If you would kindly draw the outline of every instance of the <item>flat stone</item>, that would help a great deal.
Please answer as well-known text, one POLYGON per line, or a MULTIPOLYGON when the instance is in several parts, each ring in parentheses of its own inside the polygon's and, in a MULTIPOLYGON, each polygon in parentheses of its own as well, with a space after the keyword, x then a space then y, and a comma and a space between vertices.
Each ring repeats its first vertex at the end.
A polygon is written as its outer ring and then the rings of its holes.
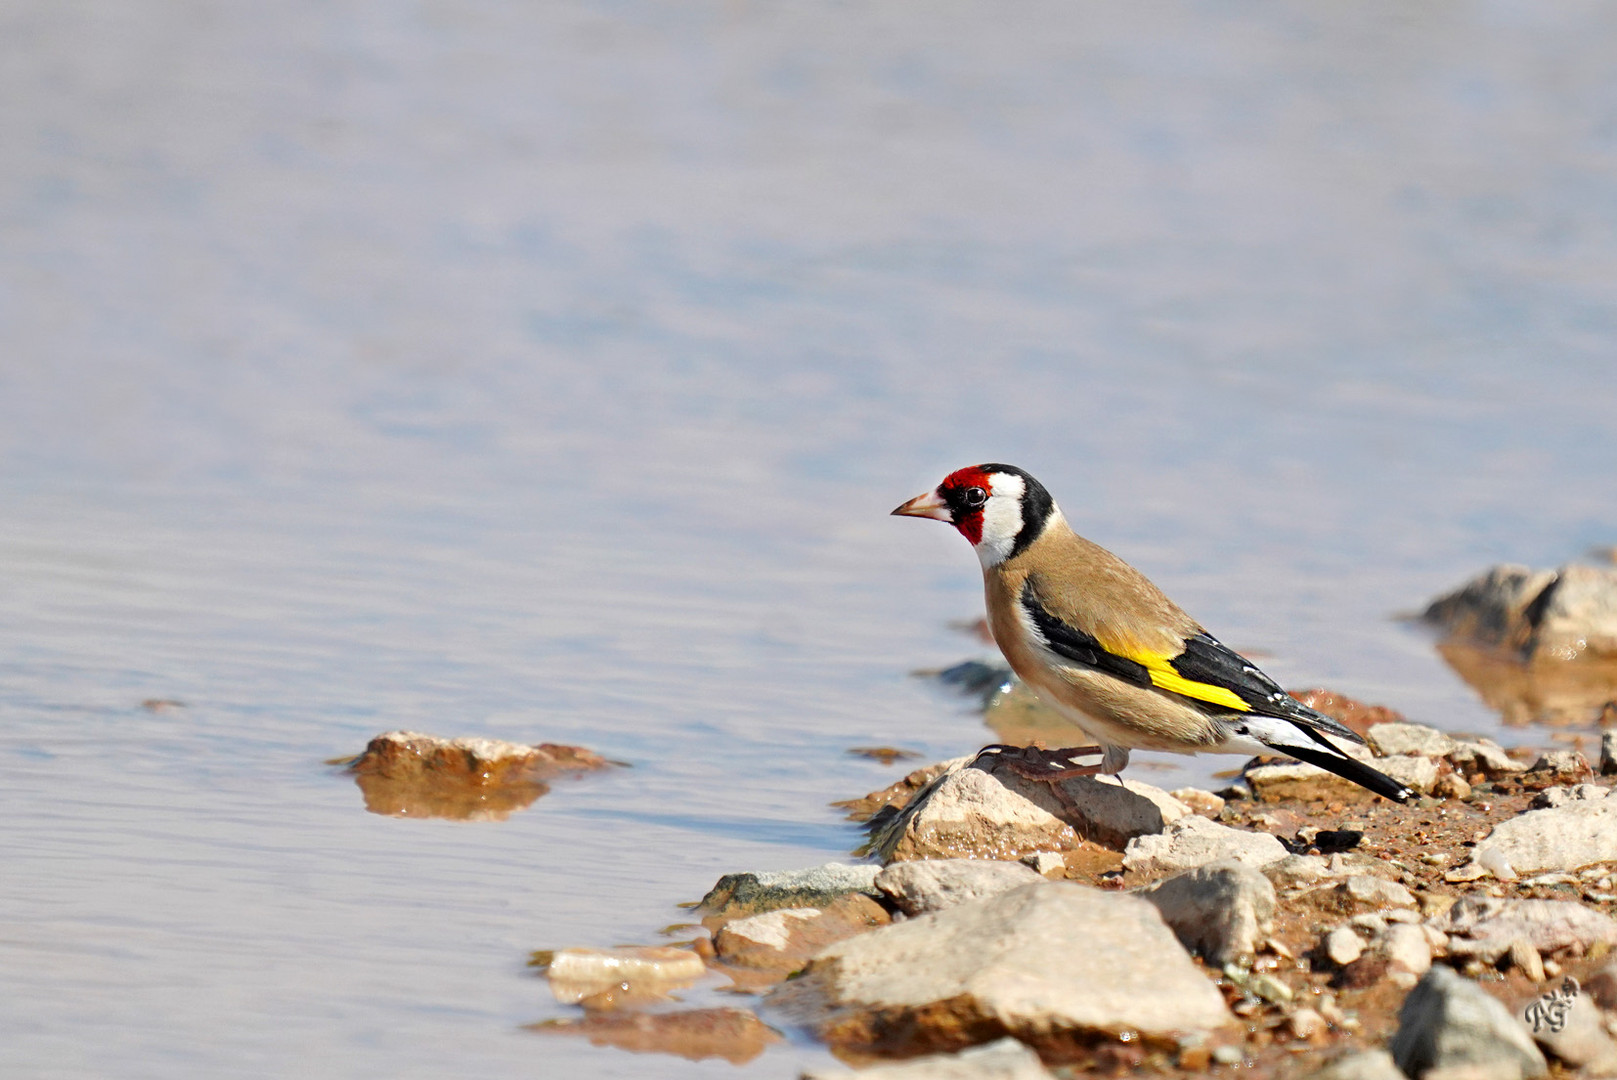
POLYGON ((863 893, 873 898, 878 894, 873 881, 881 868, 874 865, 855 865, 829 863, 818 867, 794 870, 741 872, 724 875, 702 899, 697 908, 704 914, 732 919, 784 908, 824 908, 837 899, 851 893, 863 893))
POLYGON ((1137 891, 1137 895, 1153 904, 1184 947, 1216 967, 1250 958, 1271 926, 1276 903, 1275 888, 1261 872, 1237 860, 1224 860, 1190 870, 1137 891))
POLYGON ((1005 1034, 1035 1046, 1045 1060, 1070 1060, 1083 1056, 1096 1040, 1113 1040, 1126 1031, 1161 1043, 1183 1033, 1208 1031, 1232 1021, 1220 993, 1184 950, 1153 905, 1139 898, 1062 882, 1029 884, 989 898, 881 928, 832 946, 813 961, 804 975, 773 992, 770 1003, 817 1030, 831 1045, 880 1053, 949 1050, 1005 1034))
POLYGON ((641 999, 659 996, 667 991, 688 986, 705 973, 706 967, 701 957, 687 950, 670 947, 626 947, 606 949, 571 948, 555 951, 545 971, 556 1001, 572 1004, 607 993, 641 999))
POLYGON ((1378 912, 1390 907, 1414 908, 1418 905, 1414 897, 1402 884, 1386 879, 1363 874, 1354 874, 1335 884, 1315 889, 1305 894, 1303 898, 1321 910, 1342 914, 1356 914, 1362 912, 1378 912))
POLYGON ((1409 755, 1436 758, 1446 757, 1456 746, 1455 740, 1444 732, 1426 725, 1409 722, 1380 723, 1371 727, 1366 736, 1367 742, 1378 756, 1409 755))
POLYGON ((992 756, 939 777, 916 794, 902 812, 872 837, 872 850, 886 862, 926 859, 968 858, 1012 860, 1035 852, 1072 850, 1086 839, 1120 851, 1132 837, 1157 832, 1191 811, 1162 790, 1141 782, 1106 776, 1073 778, 1056 785, 1025 779, 992 756))
POLYGON ((1006 1038, 951 1054, 930 1055, 894 1064, 884 1064, 856 1071, 833 1068, 807 1070, 800 1074, 800 1080, 1053 1080, 1053 1075, 1044 1066, 1035 1052, 1016 1039, 1006 1038))
POLYGON ((1389 1047, 1397 1067, 1416 1080, 1436 1070, 1465 1070, 1464 1075, 1495 1080, 1526 1080, 1547 1074, 1547 1062, 1520 1023, 1504 1005, 1474 983, 1445 966, 1433 966, 1409 994, 1399 1012, 1399 1028, 1389 1047))
POLYGON ((395 817, 440 818, 471 821, 504 820, 549 791, 546 781, 564 774, 577 774, 604 769, 614 763, 584 748, 547 743, 530 745, 473 737, 447 739, 417 732, 395 731, 376 736, 348 766, 370 812, 395 817))
POLYGON ((1445 914, 1428 921, 1434 928, 1448 935, 1449 952, 1454 957, 1475 957, 1491 964, 1508 953, 1514 940, 1523 940, 1545 955, 1573 945, 1586 949, 1597 942, 1617 943, 1617 920, 1575 901, 1502 898, 1470 895, 1460 898, 1445 914))
POLYGON ((1617 1044, 1606 1029, 1600 1009, 1592 997, 1582 992, 1575 979, 1568 978, 1518 1009, 1518 1017, 1540 1047, 1569 1066, 1583 1070, 1587 1076, 1617 1076, 1617 1044))
POLYGON ((1365 802, 1378 798, 1374 793, 1340 776, 1313 765, 1300 762, 1289 762, 1248 767, 1242 777, 1258 802, 1300 801, 1342 802, 1365 802))
POLYGON ((900 862, 889 865, 875 877, 875 886, 907 915, 920 915, 943 910, 958 904, 997 894, 1019 886, 1044 880, 1039 872, 1019 862, 988 860, 951 859, 900 862))
POLYGON ((1280 861, 1288 854, 1283 844, 1271 834, 1231 828, 1195 814, 1177 819, 1160 834, 1137 837, 1127 845, 1123 859, 1125 868, 1144 873, 1184 870, 1222 860, 1231 859, 1257 867, 1280 861))
POLYGON ((1390 1053, 1381 1049, 1348 1052, 1306 1076, 1305 1080, 1409 1080, 1395 1063, 1390 1053))
POLYGON ((862 893, 851 893, 837 899, 827 909, 805 908, 783 908, 726 922, 714 935, 713 944, 717 958, 728 965, 785 974, 802 969, 811 957, 828 945, 879 926, 892 923, 886 908, 862 893))
POLYGON ((1472 853, 1473 862, 1486 867, 1484 857, 1489 855, 1504 860, 1515 873, 1534 873, 1544 871, 1574 871, 1594 864, 1617 861, 1617 799, 1581 800, 1550 809, 1531 810, 1497 824, 1488 837, 1477 844, 1472 853))

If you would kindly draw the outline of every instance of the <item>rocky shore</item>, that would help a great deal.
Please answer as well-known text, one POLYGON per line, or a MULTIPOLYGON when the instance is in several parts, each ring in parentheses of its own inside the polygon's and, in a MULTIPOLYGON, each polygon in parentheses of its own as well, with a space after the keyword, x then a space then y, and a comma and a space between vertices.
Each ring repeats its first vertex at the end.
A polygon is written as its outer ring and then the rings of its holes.
POLYGON ((1222 791, 1164 791, 1133 779, 1081 778, 1050 786, 965 758, 922 767, 888 788, 845 804, 869 827, 871 863, 725 875, 701 902, 685 948, 620 956, 585 949, 544 957, 557 999, 584 1004, 585 1018, 548 1025, 615 1045, 651 1048, 655 1025, 668 1028, 665 1050, 742 1058, 762 1050, 770 1028, 810 1032, 870 1079, 1027 1076, 1148 1069, 1171 1077, 1238 1067, 1256 1076, 1323 1077, 1617 1075, 1617 953, 1617 799, 1610 799, 1617 737, 1591 762, 1578 752, 1531 753, 1449 735, 1320 691, 1306 699, 1362 729, 1377 765, 1427 793, 1410 807, 1385 803, 1323 771, 1289 762, 1254 760, 1222 791), (722 1018, 673 1010, 629 1021, 626 1004, 647 1002, 705 972, 723 974, 758 1004, 722 1018), (748 1049, 733 1054, 713 1039, 731 1029, 748 1049))
MULTIPOLYGON (((1254 758, 1221 790, 1162 790, 1132 778, 1091 777, 1048 784, 1028 781, 987 754, 924 765, 884 789, 837 804, 868 830, 863 863, 724 875, 694 909, 701 922, 672 929, 692 935, 679 949, 568 950, 536 957, 558 1000, 582 1005, 584 1016, 542 1026, 612 1045, 745 1061, 788 1029, 822 1039, 850 1069, 807 1072, 810 1080, 963 1080, 1150 1071, 1164 1076, 1241 1075, 1328 1080, 1508 1080, 1544 1076, 1617 1076, 1617 731, 1579 749, 1544 752, 1455 736, 1321 689, 1296 696, 1359 732, 1366 744, 1347 748, 1420 793, 1416 803, 1398 807, 1310 764, 1254 758), (756 1001, 752 1009, 678 1010, 665 993, 716 973, 756 1001)), ((1490 578, 1432 606, 1456 626, 1560 656, 1566 613, 1581 577, 1494 574, 1513 590, 1514 615, 1478 605, 1490 578), (1561 606, 1536 599, 1559 587, 1561 606)), ((991 666, 975 665, 968 689, 992 702, 1007 690, 991 666)), ((1015 697, 1017 723, 1039 726, 1036 704, 1015 697)))

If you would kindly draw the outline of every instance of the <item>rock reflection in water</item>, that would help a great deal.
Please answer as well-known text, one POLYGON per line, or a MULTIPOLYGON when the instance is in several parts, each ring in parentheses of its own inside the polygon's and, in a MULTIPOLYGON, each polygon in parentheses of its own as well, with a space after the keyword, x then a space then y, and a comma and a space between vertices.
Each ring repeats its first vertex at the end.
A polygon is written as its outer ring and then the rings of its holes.
POLYGON ((1436 649, 1453 670, 1478 693, 1486 705, 1497 712, 1506 725, 1519 726, 1535 723, 1559 726, 1617 723, 1617 660, 1582 657, 1577 659, 1539 658, 1524 661, 1503 650, 1451 642, 1438 645, 1436 649))
POLYGON ((497 822, 528 806, 550 790, 546 780, 562 774, 599 770, 613 763, 586 749, 555 744, 524 745, 479 738, 445 739, 413 732, 389 732, 372 739, 364 752, 347 766, 362 792, 368 812, 389 816, 497 822))
POLYGON ((667 1053, 693 1060, 720 1058, 738 1066, 759 1057, 769 1045, 781 1041, 782 1036, 747 1009, 713 1008, 674 1012, 617 1012, 591 1013, 581 1018, 552 1020, 527 1026, 529 1030, 551 1033, 584 1035, 595 1046, 607 1046, 638 1053, 667 1053))

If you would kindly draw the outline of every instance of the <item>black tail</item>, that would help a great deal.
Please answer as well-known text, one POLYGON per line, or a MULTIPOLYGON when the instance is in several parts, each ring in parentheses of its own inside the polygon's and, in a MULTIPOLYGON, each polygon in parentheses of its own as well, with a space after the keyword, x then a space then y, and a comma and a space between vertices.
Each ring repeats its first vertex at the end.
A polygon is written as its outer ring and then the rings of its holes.
POLYGON ((1278 752, 1319 767, 1353 782, 1379 795, 1400 803, 1412 801, 1417 795, 1414 791, 1373 768, 1353 758, 1312 747, 1269 744, 1278 752))

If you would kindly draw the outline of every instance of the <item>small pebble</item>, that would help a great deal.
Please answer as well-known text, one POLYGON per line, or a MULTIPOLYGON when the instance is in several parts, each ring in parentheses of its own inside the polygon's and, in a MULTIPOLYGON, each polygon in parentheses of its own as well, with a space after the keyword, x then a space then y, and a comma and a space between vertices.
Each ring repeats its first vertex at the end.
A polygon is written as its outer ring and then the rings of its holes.
POLYGON ((1308 1007, 1301 1007, 1288 1018, 1288 1024, 1294 1038, 1302 1040, 1310 1040, 1325 1033, 1328 1028, 1327 1022, 1320 1012, 1308 1007))
POLYGON ((1244 1060, 1244 1053, 1238 1046, 1224 1045, 1213 1049, 1211 1056, 1214 1063, 1222 1065, 1238 1065, 1244 1060))
POLYGON ((1366 946, 1364 939, 1350 928, 1343 926, 1333 930, 1325 937, 1324 952, 1331 962, 1343 968, 1359 958, 1366 946))
POLYGON ((1509 951, 1509 958, 1512 966, 1520 970, 1534 983, 1545 981, 1546 973, 1541 956, 1535 947, 1524 938, 1517 938, 1511 944, 1509 951))
POLYGON ((1065 862, 1063 856, 1056 852, 1039 852, 1022 857, 1021 862, 1040 874, 1046 876, 1059 872, 1065 873, 1065 862))

